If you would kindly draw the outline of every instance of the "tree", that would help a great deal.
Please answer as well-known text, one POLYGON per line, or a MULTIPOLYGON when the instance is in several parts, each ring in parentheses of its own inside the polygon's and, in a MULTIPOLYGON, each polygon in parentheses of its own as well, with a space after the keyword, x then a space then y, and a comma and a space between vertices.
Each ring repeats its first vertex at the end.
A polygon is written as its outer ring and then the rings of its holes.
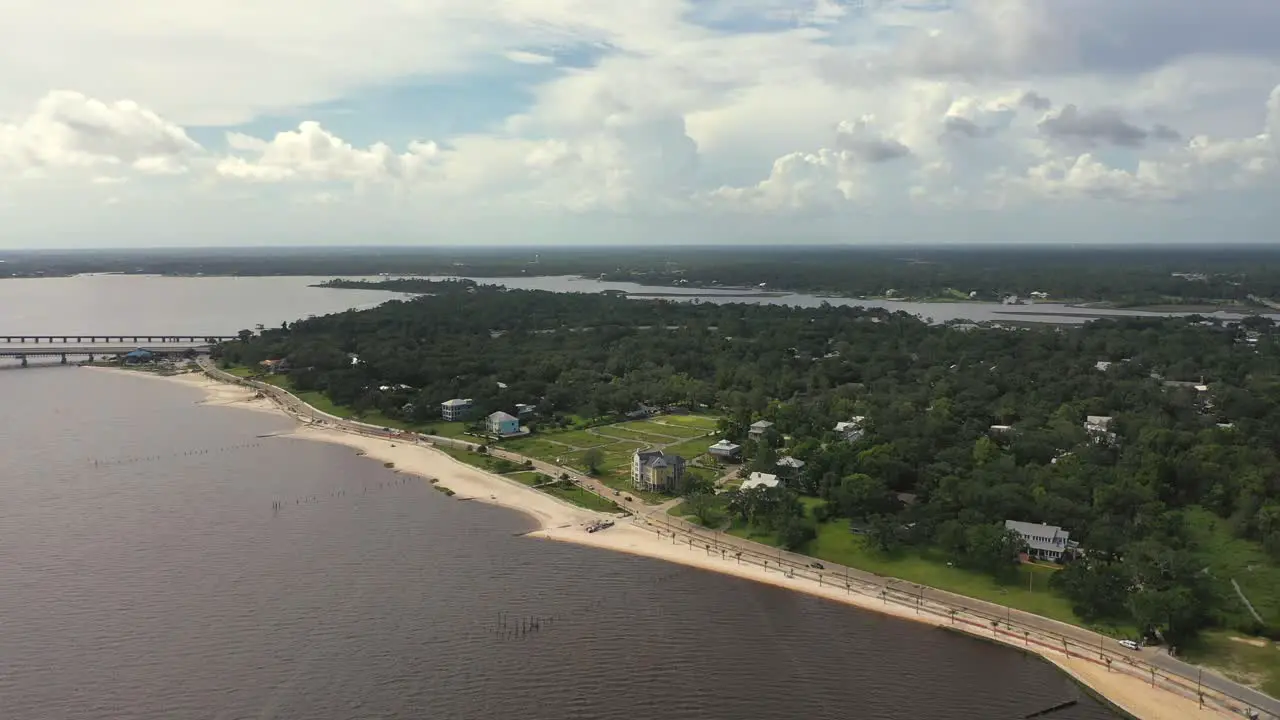
POLYGON ((593 447, 586 450, 583 454, 583 464, 587 467, 589 474, 595 475, 599 473, 600 467, 604 460, 604 453, 598 448, 593 447))

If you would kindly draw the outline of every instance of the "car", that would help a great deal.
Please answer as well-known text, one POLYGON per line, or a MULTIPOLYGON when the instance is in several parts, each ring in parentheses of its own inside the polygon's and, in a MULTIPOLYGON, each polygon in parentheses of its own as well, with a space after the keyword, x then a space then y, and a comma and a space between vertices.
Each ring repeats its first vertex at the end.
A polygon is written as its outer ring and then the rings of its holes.
POLYGON ((809 563, 809 567, 821 570, 825 568, 823 564, 817 561, 809 563))
POLYGON ((1139 650, 1140 648, 1137 642, 1130 640, 1124 639, 1117 642, 1124 647, 1131 650, 1139 650))

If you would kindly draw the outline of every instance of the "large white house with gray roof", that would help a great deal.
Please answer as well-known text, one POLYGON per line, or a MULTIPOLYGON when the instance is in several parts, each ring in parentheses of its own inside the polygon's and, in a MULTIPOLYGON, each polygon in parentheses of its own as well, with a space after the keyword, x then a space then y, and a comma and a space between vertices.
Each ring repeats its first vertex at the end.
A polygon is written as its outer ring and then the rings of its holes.
POLYGON ((1006 530, 1011 530, 1019 534, 1026 545, 1026 553, 1031 558, 1056 562, 1060 561, 1065 553, 1078 547, 1078 543, 1071 541, 1068 532, 1059 527, 1042 523, 1033 523, 1011 520, 1006 520, 1005 524, 1006 530))

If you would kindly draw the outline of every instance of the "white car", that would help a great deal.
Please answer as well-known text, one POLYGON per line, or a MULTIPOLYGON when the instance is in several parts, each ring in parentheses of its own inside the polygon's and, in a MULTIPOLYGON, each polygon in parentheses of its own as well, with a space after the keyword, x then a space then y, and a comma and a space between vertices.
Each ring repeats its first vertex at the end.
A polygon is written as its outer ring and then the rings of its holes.
POLYGON ((1136 650, 1140 650, 1140 646, 1135 641, 1124 639, 1117 642, 1122 646, 1128 649, 1138 651, 1136 650))

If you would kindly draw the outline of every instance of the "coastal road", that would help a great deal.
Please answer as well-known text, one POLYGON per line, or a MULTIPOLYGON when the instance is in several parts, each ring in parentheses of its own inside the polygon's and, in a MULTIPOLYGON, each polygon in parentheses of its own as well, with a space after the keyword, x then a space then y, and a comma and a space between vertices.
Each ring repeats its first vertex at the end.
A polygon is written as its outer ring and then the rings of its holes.
MULTIPOLYGON (((691 545, 703 544, 732 553, 739 552, 801 576, 816 576, 832 583, 848 582, 860 585, 859 593, 869 588, 895 603, 918 603, 937 612, 967 615, 1018 633, 1032 634, 1112 662, 1127 664, 1145 673, 1154 668, 1159 675, 1181 679, 1182 687, 1194 689, 1198 684, 1247 704, 1280 720, 1280 701, 1207 670, 1178 660, 1158 648, 1132 652, 1119 646, 1113 639, 1080 627, 976 599, 827 562, 820 571, 812 566, 816 559, 706 529, 666 515, 661 506, 646 506, 639 500, 628 503, 601 482, 571 469, 495 448, 489 454, 521 464, 530 459, 533 469, 555 478, 565 473, 578 485, 633 512, 637 525, 648 525, 650 530, 665 530, 687 537, 691 545)), ((245 381, 216 369, 206 357, 196 361, 210 375, 221 380, 250 385, 266 393, 293 415, 359 434, 389 437, 381 428, 321 413, 287 392, 273 386, 245 381)), ((423 436, 432 443, 474 448, 476 443, 445 437, 423 436)))

